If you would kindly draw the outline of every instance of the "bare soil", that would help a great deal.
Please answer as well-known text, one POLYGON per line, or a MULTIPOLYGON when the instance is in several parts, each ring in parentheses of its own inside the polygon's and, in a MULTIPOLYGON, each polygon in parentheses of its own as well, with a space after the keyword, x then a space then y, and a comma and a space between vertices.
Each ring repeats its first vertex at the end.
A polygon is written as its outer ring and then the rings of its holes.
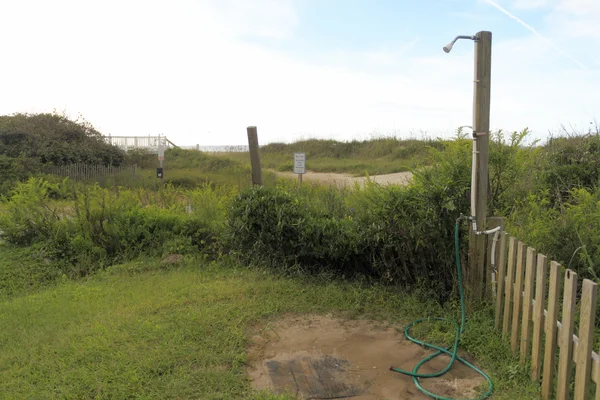
MULTIPOLYGON (((362 185, 366 179, 365 177, 356 177, 349 174, 331 173, 324 173, 307 171, 307 173, 303 174, 303 181, 312 181, 333 184, 339 186, 353 185, 356 181, 362 185)), ((409 183, 413 174, 410 172, 401 172, 397 173, 387 174, 370 176, 369 179, 377 183, 384 185, 405 185, 409 183)), ((297 175, 291 172, 277 172, 277 175, 290 178, 297 179, 297 175)))
MULTIPOLYGON (((257 330, 251 341, 248 372, 253 382, 253 387, 258 390, 272 390, 276 392, 283 392, 273 382, 274 378, 266 364, 273 361, 302 360, 309 358, 316 360, 330 359, 346 360, 343 376, 339 377, 345 385, 357 388, 360 394, 349 398, 356 400, 367 400, 430 399, 416 388, 411 378, 389 370, 390 366, 412 371, 415 364, 432 352, 406 340, 399 329, 386 323, 380 323, 363 320, 341 320, 326 316, 308 316, 304 317, 287 317, 277 322, 268 324, 257 330)), ((439 378, 426 379, 421 381, 424 387, 439 395, 454 398, 472 398, 477 396, 478 388, 484 381, 477 373, 457 361, 450 372, 439 378)), ((419 372, 428 373, 439 371, 447 365, 450 357, 440 356, 422 367, 419 372)), ((297 389, 296 397, 300 399, 329 397, 307 397, 297 389)), ((472 363, 468 355, 460 355, 472 363)))

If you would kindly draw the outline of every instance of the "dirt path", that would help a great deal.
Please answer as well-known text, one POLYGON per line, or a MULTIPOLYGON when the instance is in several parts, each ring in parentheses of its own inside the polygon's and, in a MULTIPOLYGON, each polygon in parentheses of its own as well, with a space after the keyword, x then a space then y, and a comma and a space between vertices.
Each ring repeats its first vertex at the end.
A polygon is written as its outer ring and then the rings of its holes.
MULTIPOLYGON (((343 186, 354 184, 354 182, 358 182, 362 185, 365 181, 365 177, 355 177, 349 174, 331 173, 322 173, 309 171, 303 175, 303 181, 311 181, 327 183, 343 186)), ((370 179, 375 182, 384 185, 405 185, 409 183, 412 177, 412 172, 400 172, 396 173, 371 176, 370 179)), ((290 172, 275 172, 279 176, 297 179, 297 175, 290 172)))
MULTIPOLYGON (((316 398, 321 399, 348 398, 355 400, 425 400, 430 399, 416 388, 411 378, 389 370, 391 365, 409 371, 422 359, 431 352, 406 340, 396 327, 387 324, 361 320, 346 321, 326 316, 313 316, 295 317, 291 316, 272 323, 258 330, 251 340, 248 371, 255 389, 279 392, 295 392, 298 399, 316 398)), ((447 374, 438 378, 421 380, 425 388, 439 395, 454 398, 476 398, 483 380, 478 374, 464 365, 457 362, 447 374)), ((423 366, 419 372, 430 373, 444 369, 449 361, 449 357, 438 357, 423 366)), ((462 356, 473 362, 471 357, 461 352, 462 356)))

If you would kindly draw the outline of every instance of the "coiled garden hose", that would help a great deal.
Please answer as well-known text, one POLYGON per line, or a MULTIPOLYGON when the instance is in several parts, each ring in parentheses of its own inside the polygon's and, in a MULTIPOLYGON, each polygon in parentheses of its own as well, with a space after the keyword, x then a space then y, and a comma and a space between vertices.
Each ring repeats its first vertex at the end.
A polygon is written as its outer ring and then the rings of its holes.
POLYGON ((412 372, 399 369, 392 366, 390 370, 412 377, 415 384, 418 389, 425 394, 435 399, 442 400, 453 400, 453 399, 437 395, 429 391, 421 386, 419 379, 432 378, 439 377, 447 373, 452 367, 456 359, 460 362, 474 370, 487 380, 488 384, 488 390, 483 394, 472 400, 482 400, 488 398, 491 394, 493 390, 493 384, 491 378, 484 372, 458 355, 458 348, 460 336, 464 331, 466 316, 462 271, 460 262, 459 241, 459 219, 456 223, 455 228, 455 254, 461 310, 461 319, 460 328, 455 320, 449 320, 445 318, 424 318, 416 320, 408 324, 405 328, 404 333, 407 339, 419 345, 436 350, 436 351, 416 364, 412 372), (451 322, 455 328, 455 340, 451 351, 417 339, 411 336, 409 330, 416 324, 426 321, 433 321, 435 320, 451 322), (442 370, 438 372, 429 374, 419 374, 418 371, 422 365, 443 354, 448 354, 451 358, 449 364, 442 370))

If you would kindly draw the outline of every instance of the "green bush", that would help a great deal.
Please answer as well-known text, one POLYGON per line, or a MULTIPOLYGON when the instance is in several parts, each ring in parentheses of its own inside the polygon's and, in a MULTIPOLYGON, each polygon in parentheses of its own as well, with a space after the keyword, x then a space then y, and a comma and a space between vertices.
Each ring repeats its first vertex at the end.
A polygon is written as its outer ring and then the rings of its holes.
POLYGON ((317 213, 305 198, 300 197, 297 193, 281 187, 273 188, 255 187, 241 193, 233 201, 229 217, 228 232, 228 247, 240 255, 267 260, 276 265, 301 267, 306 272, 316 272, 333 271, 337 274, 348 277, 360 273, 370 273, 359 233, 353 220, 330 217, 325 213, 317 213))
POLYGON ((43 253, 45 258, 63 264, 72 274, 85 275, 94 269, 133 258, 143 254, 160 256, 171 252, 184 253, 194 251, 214 253, 219 251, 220 236, 224 228, 228 201, 233 193, 228 189, 222 189, 218 192, 208 185, 192 191, 184 191, 167 186, 155 193, 142 189, 136 191, 123 189, 111 190, 97 186, 88 187, 73 194, 73 201, 65 203, 51 200, 51 193, 65 191, 65 184, 52 184, 40 179, 32 179, 18 185, 9 200, 5 199, 0 216, 0 228, 3 232, 2 236, 10 243, 21 245, 35 244, 43 253))
POLYGON ((18 184, 13 191, 9 201, 4 200, 3 211, 0 215, 0 228, 2 235, 8 242, 19 245, 30 245, 44 238, 49 238, 55 235, 58 224, 61 219, 61 204, 51 200, 51 193, 59 191, 59 185, 50 183, 42 179, 32 178, 26 183, 18 184))
POLYGON ((553 202, 569 201, 570 190, 581 187, 590 189, 600 183, 600 133, 577 136, 551 138, 546 145, 542 154, 544 163, 543 178, 544 187, 549 189, 553 197, 553 202))
POLYGON ((559 208, 551 205, 552 197, 549 189, 529 196, 518 204, 515 211, 509 220, 508 228, 510 233, 552 259, 573 270, 583 277, 600 282, 600 188, 596 187, 593 191, 585 189, 575 189, 568 193, 570 202, 559 208))
MULTIPOLYGON (((454 223, 461 209, 466 209, 465 183, 469 175, 468 167, 464 167, 460 157, 452 157, 449 162, 436 168, 448 175, 436 173, 436 169, 427 169, 418 174, 415 185, 408 187, 383 187, 370 182, 364 189, 357 186, 352 190, 313 187, 298 189, 284 188, 253 188, 243 192, 234 199, 229 217, 228 233, 229 247, 239 254, 268 261, 274 265, 299 268, 310 273, 329 271, 340 277, 364 276, 405 287, 424 286, 436 292, 439 300, 445 300, 453 290, 454 262, 454 223)), ((461 152, 466 143, 460 143, 454 151, 461 152)))
POLYGON ((84 120, 72 120, 62 115, 44 113, 40 114, 17 114, 9 116, 0 116, 0 154, 13 158, 24 157, 44 164, 48 163, 58 165, 73 163, 80 163, 112 165, 119 165, 124 161, 125 153, 114 146, 108 144, 101 138, 101 134, 88 122, 84 120))

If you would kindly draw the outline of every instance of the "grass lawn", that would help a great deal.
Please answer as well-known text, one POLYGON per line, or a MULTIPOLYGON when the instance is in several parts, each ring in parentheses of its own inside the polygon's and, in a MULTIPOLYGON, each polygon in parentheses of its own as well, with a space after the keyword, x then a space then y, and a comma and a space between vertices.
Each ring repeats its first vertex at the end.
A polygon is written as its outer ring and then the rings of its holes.
MULTIPOLYGON (((68 281, 24 295, 4 297, 0 302, 0 398, 17 399, 278 399, 270 394, 253 392, 244 371, 249 330, 255 325, 288 313, 332 313, 337 316, 353 318, 366 317, 391 321, 401 329, 406 322, 425 315, 455 315, 455 309, 446 310, 414 296, 379 287, 362 287, 357 284, 310 279, 285 278, 264 270, 237 267, 224 262, 210 263, 191 258, 176 267, 166 267, 157 260, 138 261, 114 267, 91 278, 75 282, 68 281)), ((530 399, 539 397, 537 385, 530 383, 526 372, 510 354, 493 329, 493 316, 486 310, 479 312, 469 321, 462 345, 494 379, 496 399, 530 399)), ((447 333, 435 326, 422 332, 433 340, 449 340, 447 333)), ((2 250, 5 258, 13 251, 2 250)))

